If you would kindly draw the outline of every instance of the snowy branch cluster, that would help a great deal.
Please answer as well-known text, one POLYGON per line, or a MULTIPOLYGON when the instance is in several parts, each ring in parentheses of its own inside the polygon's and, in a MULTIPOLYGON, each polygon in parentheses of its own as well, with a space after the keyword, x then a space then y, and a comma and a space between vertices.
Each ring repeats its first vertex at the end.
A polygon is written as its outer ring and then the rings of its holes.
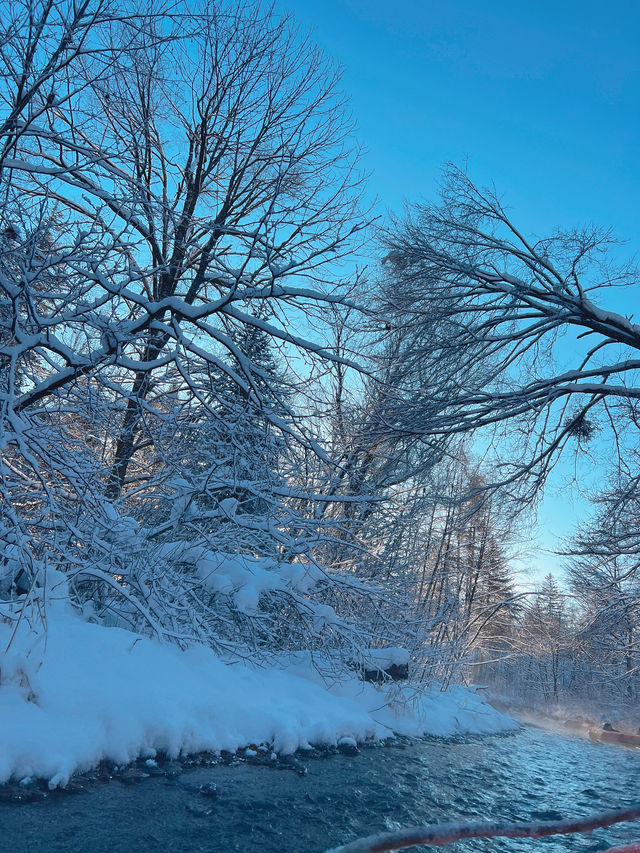
POLYGON ((199 638, 221 649, 259 657, 274 648, 300 647, 354 633, 329 602, 356 591, 348 579, 326 573, 315 555, 335 534, 301 470, 315 465, 316 480, 331 478, 332 464, 319 436, 302 424, 302 385, 322 364, 338 359, 309 328, 349 296, 332 272, 356 243, 365 222, 358 212, 359 181, 353 153, 343 139, 350 128, 336 88, 336 71, 309 42, 299 39, 291 24, 256 4, 157 5, 144 11, 107 0, 27 0, 4 8, 0 60, 2 202, 0 206, 0 543, 0 594, 26 607, 47 594, 71 597, 88 617, 151 632, 183 643, 199 638))
POLYGON ((382 236, 385 258, 367 283, 352 262, 369 234, 351 122, 339 91, 337 70, 290 22, 257 3, 152 3, 145 11, 127 0, 21 0, 3 8, 0 35, 0 596, 9 623, 28 616, 43 629, 48 596, 68 597, 90 620, 146 632, 182 645, 203 641, 221 654, 258 660, 305 649, 356 669, 384 645, 409 650, 413 678, 448 684, 463 664, 508 666, 517 653, 521 672, 537 668, 544 695, 558 692, 561 648, 556 589, 543 589, 525 606, 513 576, 514 521, 538 496, 561 453, 585 454, 608 433, 618 461, 600 501, 603 514, 579 531, 569 556, 571 593, 580 604, 571 632, 590 664, 637 696, 639 610, 637 416, 640 331, 632 319, 596 305, 602 291, 635 283, 635 272, 608 266, 609 236, 592 228, 530 240, 516 228, 496 194, 476 187, 458 169, 447 170, 440 204, 415 207, 382 236), (558 350, 558 341, 575 330, 578 356, 558 350))
MULTIPOLYGON (((549 237, 529 237, 517 226, 495 190, 478 187, 460 170, 450 166, 445 172, 440 202, 416 206, 386 234, 385 284, 381 303, 401 331, 394 349, 398 392, 384 422, 387 428, 434 445, 454 435, 471 436, 487 458, 480 494, 501 496, 516 516, 538 501, 559 459, 571 460, 572 476, 595 503, 592 517, 584 519, 562 550, 568 578, 562 588, 550 577, 519 610, 520 615, 502 638, 510 651, 498 665, 505 690, 556 702, 559 697, 632 702, 637 695, 640 660, 640 562, 638 558, 638 380, 640 329, 634 319, 600 304, 620 304, 618 290, 629 300, 637 286, 638 272, 632 265, 615 263, 616 242, 608 232, 592 227, 552 233, 549 237)), ((490 661, 490 655, 476 654, 476 663, 490 661)), ((491 668, 484 667, 481 681, 491 677, 491 668)))

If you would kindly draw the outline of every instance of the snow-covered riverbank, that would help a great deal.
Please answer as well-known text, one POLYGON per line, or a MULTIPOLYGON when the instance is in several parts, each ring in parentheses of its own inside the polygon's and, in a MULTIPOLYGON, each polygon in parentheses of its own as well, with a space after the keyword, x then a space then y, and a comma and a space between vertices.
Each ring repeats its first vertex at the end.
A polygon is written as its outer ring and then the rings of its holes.
POLYGON ((445 693, 435 690, 417 696, 405 689, 391 702, 383 690, 355 679, 326 687, 312 667, 300 659, 288 669, 257 669, 245 663, 225 664, 204 646, 183 651, 121 629, 84 622, 63 602, 49 608, 47 630, 35 644, 26 619, 18 625, 0 621, 0 643, 9 649, 2 661, 0 688, 0 783, 12 778, 42 777, 53 787, 65 784, 73 772, 89 769, 105 758, 120 763, 162 752, 171 756, 205 750, 234 750, 249 744, 269 743, 276 752, 287 754, 310 744, 335 744, 344 738, 359 740, 387 737, 394 732, 411 735, 432 734, 446 737, 467 732, 488 733, 514 728, 517 724, 472 693, 457 687, 445 693))
MULTIPOLYGON (((169 761, 171 775, 158 773, 138 784, 104 783, 110 774, 105 767, 96 785, 90 773, 73 784, 78 795, 68 796, 27 789, 23 800, 16 785, 7 801, 0 796, 0 820, 3 848, 12 853, 175 853, 224 851, 230 853, 319 853, 362 836, 404 826, 460 820, 535 821, 565 817, 580 818, 606 810, 633 806, 640 788, 640 753, 550 734, 530 727, 507 736, 419 742, 391 741, 383 748, 362 749, 359 756, 325 755, 322 759, 300 756, 293 770, 281 772, 243 760, 191 766, 169 761)), ((495 839, 491 845, 472 840, 456 843, 456 853, 490 850, 494 853, 565 853, 569 851, 605 850, 638 839, 640 826, 632 822, 594 831, 593 835, 550 839, 537 845, 529 839, 495 839)))

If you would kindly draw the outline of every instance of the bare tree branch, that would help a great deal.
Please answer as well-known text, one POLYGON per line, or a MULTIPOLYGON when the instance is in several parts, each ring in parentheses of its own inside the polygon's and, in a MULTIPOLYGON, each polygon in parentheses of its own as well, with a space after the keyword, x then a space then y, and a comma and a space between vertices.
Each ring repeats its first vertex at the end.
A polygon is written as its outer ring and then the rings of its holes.
POLYGON ((602 813, 593 817, 572 820, 522 823, 478 822, 467 823, 455 822, 429 826, 418 827, 370 836, 327 851, 327 853, 384 853, 388 851, 404 849, 418 844, 435 845, 449 844, 461 839, 501 837, 516 838, 539 838, 557 834, 580 833, 590 832, 596 829, 640 818, 640 805, 623 810, 602 813))

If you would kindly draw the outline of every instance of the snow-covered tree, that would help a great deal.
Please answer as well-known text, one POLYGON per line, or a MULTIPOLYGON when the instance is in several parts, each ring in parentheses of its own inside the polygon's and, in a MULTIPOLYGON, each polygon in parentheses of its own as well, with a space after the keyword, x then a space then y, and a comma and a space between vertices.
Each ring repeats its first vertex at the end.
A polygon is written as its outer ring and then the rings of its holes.
POLYGON ((323 520, 315 517, 311 497, 287 480, 295 446, 329 459, 315 435, 307 433, 278 383, 271 347, 287 362, 310 365, 341 359, 304 328, 322 326, 349 289, 335 284, 334 269, 356 244, 365 223, 359 212, 359 176, 335 69, 308 40, 300 37, 291 21, 257 4, 177 4, 145 10, 105 1, 27 0, 8 9, 1 36, 0 116, 3 199, 0 208, 0 337, 3 540, 9 553, 8 588, 16 593, 42 585, 46 565, 65 570, 77 602, 96 616, 147 628, 181 641, 197 638, 248 651, 353 631, 321 597, 338 583, 318 567, 314 549, 323 520))
POLYGON ((608 490, 598 496, 594 517, 579 527, 569 550, 567 567, 570 586, 582 609, 581 638, 588 658, 607 692, 620 693, 629 701, 637 698, 640 660, 640 565, 638 560, 640 505, 637 476, 619 473, 608 490))
POLYGON ((590 227, 538 237, 526 235, 516 224, 494 190, 477 188, 463 171, 450 167, 445 172, 440 203, 413 206, 405 221, 397 223, 387 234, 387 280, 385 303, 393 325, 405 329, 402 358, 405 394, 414 393, 411 407, 400 394, 389 424, 406 433, 433 439, 483 430, 484 441, 496 440, 501 465, 492 484, 507 487, 529 502, 535 496, 564 448, 584 448, 596 429, 599 411, 605 424, 614 410, 613 421, 626 424, 638 401, 637 374, 640 328, 602 302, 615 290, 634 288, 638 276, 632 266, 616 266, 612 260, 613 238, 606 232, 590 227), (562 347, 561 337, 573 338, 570 346, 562 347), (619 407, 627 409, 623 418, 617 414, 619 407))

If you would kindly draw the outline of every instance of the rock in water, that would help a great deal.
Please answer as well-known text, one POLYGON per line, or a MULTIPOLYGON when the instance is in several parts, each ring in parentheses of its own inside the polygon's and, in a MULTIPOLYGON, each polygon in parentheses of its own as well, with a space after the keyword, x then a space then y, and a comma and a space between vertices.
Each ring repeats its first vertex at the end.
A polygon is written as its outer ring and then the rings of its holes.
POLYGON ((359 755, 359 751, 356 740, 350 737, 344 737, 339 740, 338 744, 338 748, 341 753, 345 755, 351 756, 355 756, 359 755))
POLYGON ((187 803, 185 807, 187 811, 188 811, 195 816, 200 817, 209 817, 213 812, 213 807, 210 803, 196 802, 187 803))
POLYGON ((216 783, 212 782, 208 783, 202 784, 199 788, 199 793, 203 796, 209 798, 217 798, 217 788, 216 783))
POLYGON ((119 777, 120 781, 125 784, 134 784, 141 781, 143 779, 149 778, 150 774, 136 767, 131 767, 124 770, 119 777))
POLYGON ((292 755, 286 755, 284 756, 280 756, 277 763, 277 767, 280 769, 291 769, 299 775, 306 775, 308 771, 306 766, 292 755))
POLYGON ((182 766, 176 761, 171 761, 164 764, 163 770, 164 774, 167 779, 173 779, 177 777, 182 774, 183 770, 182 766))

